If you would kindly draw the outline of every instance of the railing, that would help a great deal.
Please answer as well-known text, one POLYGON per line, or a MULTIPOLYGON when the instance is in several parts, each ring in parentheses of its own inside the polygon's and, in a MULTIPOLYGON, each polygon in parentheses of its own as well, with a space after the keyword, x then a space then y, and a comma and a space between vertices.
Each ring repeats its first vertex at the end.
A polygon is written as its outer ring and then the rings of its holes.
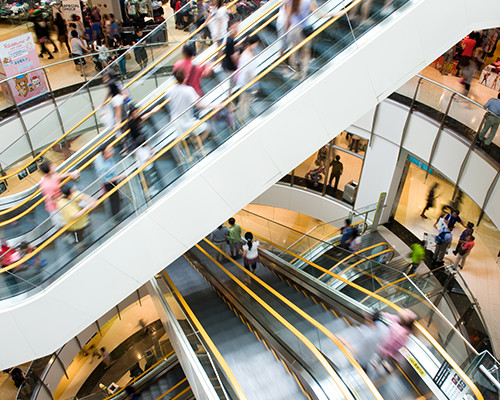
MULTIPOLYGON (((313 277, 317 277, 324 272, 337 281, 336 290, 344 293, 355 300, 362 302, 371 309, 388 310, 394 311, 403 308, 409 308, 415 311, 419 317, 420 324, 417 323, 417 331, 421 334, 420 339, 425 346, 444 367, 449 366, 456 372, 462 384, 469 388, 464 392, 462 387, 462 393, 472 395, 479 399, 484 398, 469 376, 464 373, 459 365, 469 365, 478 354, 453 326, 411 281, 406 275, 402 274, 407 285, 393 293, 384 294, 383 292, 373 290, 376 286, 365 281, 351 282, 345 278, 330 271, 317 260, 311 262, 277 244, 271 239, 254 235, 258 237, 262 244, 262 248, 276 255, 285 251, 286 257, 280 256, 284 261, 291 262, 298 258, 307 263, 308 267, 301 270, 313 277), (456 342, 451 345, 445 342, 441 336, 442 329, 455 331, 456 337, 460 340, 465 351, 462 353, 455 350, 456 342), (426 308, 439 315, 439 322, 431 328, 439 333, 433 335, 421 325, 426 324, 429 313, 426 308)), ((360 269, 360 275, 369 275, 369 281, 378 279, 382 271, 371 268, 360 269)))
MULTIPOLYGON (((273 249, 278 256, 312 274, 317 278, 341 291, 345 286, 342 282, 323 272, 312 271, 303 259, 314 262, 337 276, 352 280, 367 289, 402 307, 412 307, 420 317, 429 326, 432 321, 434 338, 461 364, 468 362, 479 353, 466 338, 467 332, 458 330, 463 327, 450 321, 457 321, 461 317, 455 313, 450 302, 441 302, 442 286, 433 275, 420 277, 413 275, 409 277, 403 272, 377 262, 379 253, 374 253, 375 257, 358 254, 339 248, 311 236, 306 236, 292 248, 287 248, 285 243, 281 249, 273 249), (327 250, 331 250, 335 254, 329 256, 325 255, 327 250), (322 251, 317 253, 310 250, 319 247, 322 251), (345 259, 349 260, 337 265, 337 261, 345 259), (307 254, 314 254, 314 258, 309 258, 307 254), (288 254, 293 252, 294 258, 288 254)), ((303 235, 299 232, 261 216, 242 210, 238 216, 242 226, 272 243, 283 243, 283 237, 293 241, 295 236, 303 235)), ((371 306, 372 297, 364 296, 357 299, 361 302, 371 306)))
MULTIPOLYGON (((421 75, 417 75, 389 97, 410 107, 410 114, 415 111, 420 112, 430 117, 440 124, 427 164, 431 166, 434 159, 436 147, 443 130, 447 128, 464 138, 468 144, 469 149, 463 163, 465 165, 471 152, 478 149, 484 153, 490 163, 498 170, 500 163, 500 150, 497 144, 479 143, 481 133, 485 127, 499 123, 499 117, 485 109, 483 105, 476 102, 460 93, 421 75)), ((461 175, 459 175, 457 185, 460 181, 461 175)))
MULTIPOLYGON (((28 121, 23 118, 23 109, 30 106, 30 102, 20 106, 14 107, 18 117, 15 121, 7 120, 1 125, 5 130, 8 125, 12 131, 18 131, 20 126, 25 136, 19 136, 14 143, 0 153, 0 164, 2 176, 0 182, 8 185, 8 178, 15 178, 24 171, 29 172, 28 167, 41 158, 48 150, 56 145, 65 146, 68 140, 72 140, 85 133, 99 134, 102 125, 98 120, 96 113, 106 96, 103 90, 90 90, 95 86, 100 84, 103 76, 109 72, 119 70, 121 61, 126 63, 128 57, 132 58, 135 50, 150 41, 156 41, 155 37, 161 32, 165 30, 168 23, 175 19, 177 14, 173 14, 135 44, 127 49, 118 49, 124 53, 82 85, 77 91, 57 100, 51 88, 44 98, 53 102, 50 111, 45 111, 43 116, 37 121, 33 121, 31 116, 28 121), (31 154, 32 160, 22 161, 20 166, 15 166, 20 156, 31 154), (14 169, 5 173, 6 168, 14 169)), ((171 45, 168 41, 155 46, 151 54, 152 62, 143 68, 135 63, 135 69, 127 71, 128 79, 124 82, 125 86, 129 86, 129 90, 134 90, 130 86, 142 77, 153 67, 162 68, 173 65, 173 60, 169 59, 170 63, 162 62, 164 54, 171 45)), ((179 42, 174 48, 191 38, 191 34, 179 42)), ((153 78, 154 84, 158 85, 159 75, 155 74, 153 78)), ((134 86, 136 89, 144 84, 143 80, 134 86)), ((191 3, 187 4, 177 12, 182 12, 191 3)), ((35 70, 46 72, 46 68, 42 67, 35 70)), ((16 78, 7 78, 6 82, 16 78)))

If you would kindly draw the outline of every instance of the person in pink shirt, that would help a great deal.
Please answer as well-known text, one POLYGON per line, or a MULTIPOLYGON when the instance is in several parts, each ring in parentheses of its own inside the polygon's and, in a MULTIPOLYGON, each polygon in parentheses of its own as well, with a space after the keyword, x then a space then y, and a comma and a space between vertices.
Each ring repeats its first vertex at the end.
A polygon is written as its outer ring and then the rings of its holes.
POLYGON ((390 374, 392 371, 392 367, 387 360, 392 359, 398 361, 400 357, 399 350, 405 346, 409 336, 412 332, 413 326, 417 316, 413 311, 406 309, 399 311, 399 315, 395 315, 388 313, 380 313, 383 317, 391 321, 391 325, 389 327, 389 331, 386 338, 378 345, 378 354, 382 360, 382 364, 390 374))
POLYGON ((206 66, 193 64, 193 59, 195 54, 195 50, 193 45, 185 44, 182 50, 183 59, 179 60, 174 64, 173 71, 179 70, 183 70, 185 78, 184 79, 184 84, 193 87, 197 94, 201 97, 204 95, 203 91, 201 87, 201 79, 207 75, 209 70, 206 66))
POLYGON ((40 169, 44 175, 43 175, 39 184, 41 192, 44 197, 45 207, 46 211, 49 213, 54 224, 57 227, 62 224, 62 220, 57 212, 58 208, 57 203, 61 197, 61 192, 60 187, 63 180, 69 177, 72 179, 78 179, 79 175, 79 171, 73 171, 75 172, 61 174, 56 171, 56 165, 49 161, 45 161, 40 165, 40 169))
POLYGON ((462 51, 459 62, 457 70, 457 77, 461 69, 462 70, 469 66, 474 49, 477 43, 475 31, 470 34, 470 35, 463 39, 461 43, 462 51))
POLYGON ((473 241, 475 240, 474 236, 470 235, 469 235, 464 239, 466 240, 459 245, 457 253, 458 253, 457 257, 453 265, 456 268, 463 269, 467 257, 474 246, 475 242, 473 241))

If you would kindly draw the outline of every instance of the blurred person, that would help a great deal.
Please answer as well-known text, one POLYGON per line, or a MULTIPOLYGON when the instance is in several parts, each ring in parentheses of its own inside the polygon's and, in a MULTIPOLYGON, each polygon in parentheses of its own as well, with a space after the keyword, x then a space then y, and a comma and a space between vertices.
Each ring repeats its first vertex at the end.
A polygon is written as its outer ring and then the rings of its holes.
POLYGON ((84 67, 86 64, 85 58, 82 57, 87 53, 88 53, 88 49, 86 45, 80 37, 79 38, 76 30, 72 30, 70 33, 71 38, 70 41, 71 52, 75 66, 76 70, 79 70, 81 76, 84 76, 84 67))
POLYGON ((120 36, 116 35, 112 38, 110 48, 115 49, 115 59, 117 59, 120 70, 120 72, 122 79, 125 79, 127 74, 126 62, 127 60, 125 54, 127 50, 124 45, 122 40, 120 36))
POLYGON ((444 258, 451 243, 453 238, 451 232, 446 224, 444 224, 435 239, 436 243, 436 246, 432 261, 434 265, 438 265, 442 263, 444 258))
POLYGON ((229 227, 229 232, 227 236, 228 241, 230 248, 230 253, 231 257, 235 258, 239 256, 240 250, 241 235, 242 231, 240 226, 236 223, 235 218, 231 217, 228 221, 229 227))
MULTIPOLYGON (((183 69, 177 69, 172 73, 178 82, 165 92, 165 97, 170 99, 169 103, 170 115, 171 121, 175 120, 175 126, 180 136, 198 123, 198 119, 194 116, 193 108, 201 109, 210 108, 198 102, 199 97, 194 88, 185 83, 185 78, 183 69)), ((210 135, 210 126, 205 122, 196 128, 192 133, 197 141, 201 150, 203 141, 210 135)), ((156 106, 155 111, 159 108, 156 106)))
POLYGON ((83 37, 84 35, 85 29, 83 23, 80 18, 80 17, 75 14, 72 14, 69 21, 67 22, 70 24, 74 24, 75 26, 75 30, 77 31, 78 35, 78 37, 83 37))
POLYGON ((57 204, 62 195, 60 187, 62 181, 68 178, 75 180, 79 178, 79 172, 75 171, 70 173, 59 173, 56 171, 57 165, 49 161, 44 161, 40 166, 40 171, 44 174, 41 179, 39 185, 41 193, 44 197, 45 209, 49 214, 53 224, 56 228, 60 227, 62 222, 61 217, 57 212, 58 208, 57 204))
MULTIPOLYGON (((226 254, 227 248, 228 239, 227 238, 229 234, 229 229, 225 225, 221 225, 213 231, 210 236, 210 239, 214 244, 222 253, 226 254)), ((217 251, 215 257, 217 261, 224 261, 224 255, 217 251)))
POLYGON ((131 386, 126 386, 125 389, 125 391, 127 395, 126 400, 139 400, 139 398, 135 391, 135 389, 131 386))
POLYGON ((109 55, 109 51, 105 44, 105 41, 102 35, 96 38, 94 44, 95 42, 95 49, 98 53, 98 59, 101 64, 101 69, 105 69, 108 64, 109 55))
MULTIPOLYGON (((146 41, 142 41, 140 45, 134 48, 134 57, 137 63, 141 69, 145 68, 148 63, 148 57, 146 47, 146 41)), ((135 45, 144 38, 143 30, 141 27, 137 27, 134 35, 132 40, 132 44, 135 45)))
POLYGON ((484 124, 478 136, 478 141, 480 146, 489 146, 492 142, 497 133, 500 122, 500 92, 496 98, 492 98, 488 100, 484 107, 486 109, 486 113, 484 119, 484 124))
POLYGON ((411 245, 412 250, 410 254, 411 260, 410 269, 408 273, 408 275, 412 275, 415 273, 419 266, 421 262, 425 257, 425 252, 424 243, 422 240, 411 245))
MULTIPOLYGON (((102 183, 104 193, 106 193, 113 189, 125 176, 117 173, 116 163, 113 159, 114 154, 114 150, 112 146, 103 144, 98 149, 99 154, 94 162, 97 174, 102 183)), ((117 190, 107 199, 110 206, 111 215, 116 218, 120 211, 121 201, 119 190, 117 190)))
POLYGON ((67 49, 69 54, 71 55, 71 49, 69 43, 68 32, 68 28, 66 22, 62 16, 58 11, 54 20, 54 23, 57 29, 58 37, 58 41, 60 42, 61 48, 64 44, 65 45, 67 49))
POLYGON ((44 21, 40 15, 37 15, 34 20, 33 24, 38 43, 40 44, 41 50, 39 57, 43 58, 44 54, 48 54, 48 59, 54 59, 52 54, 46 46, 46 42, 47 43, 51 42, 54 47, 53 52, 57 54, 58 50, 57 47, 51 39, 50 36, 48 24, 44 21))
POLYGON ((347 346, 365 372, 367 372, 370 365, 370 362, 378 352, 378 346, 387 335, 389 329, 381 320, 380 312, 378 310, 365 315, 365 323, 355 327, 348 328, 340 333, 339 338, 343 344, 347 346), (361 340, 353 340, 352 337, 361 337, 361 340), (352 330, 356 331, 351 335, 352 330))
MULTIPOLYGON (((137 167, 141 167, 147 163, 152 159, 154 155, 154 151, 146 140, 144 135, 137 137, 135 142, 137 146, 134 154, 137 161, 137 167)), ((154 196, 160 190, 156 187, 160 181, 154 162, 150 162, 142 171, 148 190, 150 196, 154 196)))
MULTIPOLYGON (((255 55, 255 51, 259 42, 258 36, 248 36, 245 40, 243 47, 244 49, 239 57, 238 70, 235 76, 236 84, 240 89, 251 82, 257 75, 257 65, 254 59, 255 55)), ((253 95, 252 91, 257 89, 257 84, 254 84, 253 90, 252 87, 247 88, 244 92, 239 95, 238 107, 243 121, 247 121, 250 116, 250 104, 253 95)))
POLYGON ((110 367, 113 363, 112 357, 106 349, 105 347, 101 347, 99 351, 100 357, 102 357, 103 361, 104 364, 106 369, 110 367))
POLYGON ((27 378, 24 372, 18 367, 14 367, 12 368, 3 370, 3 372, 8 374, 11 378, 13 382, 15 387, 19 389, 23 383, 27 381, 27 378))
MULTIPOLYGON (((256 268, 258 263, 260 262, 258 249, 260 243, 257 241, 253 241, 253 234, 250 232, 246 232, 244 238, 245 236, 245 243, 242 247, 244 265, 247 270, 253 273, 255 273, 256 268)), ((246 280, 247 284, 251 284, 251 279, 249 275, 246 275, 246 280)))
MULTIPOLYGON (((213 43, 217 44, 217 46, 221 46, 226 36, 228 31, 229 15, 227 10, 223 3, 224 3, 224 0, 212 0, 211 5, 211 9, 209 14, 204 24, 208 27, 211 37, 213 43)), ((222 47, 218 52, 217 59, 222 55, 222 47)))
POLYGON ((203 97, 204 93, 201 87, 201 79, 206 76, 206 75, 209 70, 206 66, 192 63, 195 55, 195 49, 193 44, 185 44, 182 49, 182 54, 183 58, 179 60, 174 64, 173 71, 182 70, 184 74, 184 84, 192 87, 196 92, 199 97, 203 97))
POLYGON ((360 250, 361 246, 361 236, 358 230, 359 229, 353 228, 353 231, 351 239, 349 246, 349 250, 354 253, 358 252, 360 250))
MULTIPOLYGON (((7 267, 21 259, 19 252, 13 247, 11 247, 5 239, 1 239, 0 258, 0 264, 3 268, 7 267)), ((18 267, 15 267, 10 270, 5 272, 3 275, 4 276, 6 285, 9 287, 11 294, 15 294, 16 289, 18 281, 14 273, 18 267)))
MULTIPOLYGON (((19 246, 19 250, 20 258, 22 258, 32 253, 36 250, 36 247, 32 245, 27 242, 23 241, 24 242, 21 242, 19 246)), ((46 264, 46 259, 42 258, 40 253, 37 253, 35 256, 27 260, 24 264, 29 266, 32 265, 38 267, 44 267, 46 264)))
POLYGON ((355 228, 350 224, 352 223, 350 219, 345 219, 345 223, 344 227, 341 228, 341 241, 339 247, 343 248, 344 249, 349 249, 351 240, 352 240, 354 233, 355 228))
POLYGON ((453 265, 456 268, 463 269, 466 260, 471 251, 474 246, 475 242, 475 237, 471 235, 468 235, 465 239, 465 240, 460 243, 460 247, 458 250, 458 254, 456 259, 453 265))
POLYGON ((380 314, 391 322, 386 336, 378 346, 378 355, 382 360, 382 364, 390 374, 392 371, 392 366, 389 364, 389 360, 400 361, 401 357, 399 350, 405 346, 408 340, 409 335, 412 333, 417 316, 414 312, 408 309, 404 309, 399 311, 398 315, 383 312, 380 314))
POLYGON ((454 255, 457 255, 458 252, 462 243, 465 242, 466 238, 469 236, 473 235, 474 231, 474 225, 473 223, 469 221, 466 227, 462 232, 459 238, 456 248, 453 252, 454 255))
POLYGON ((439 183, 434 183, 429 191, 427 195, 426 204, 420 215, 422 218, 427 219, 427 216, 424 214, 426 213, 428 209, 433 208, 435 205, 435 200, 439 197, 436 193, 436 189, 439 187, 439 183))
POLYGON ((343 165, 340 161, 340 156, 336 154, 335 160, 331 160, 330 167, 332 168, 328 185, 329 186, 331 187, 333 179, 335 179, 335 183, 333 187, 334 194, 336 194, 338 188, 338 184, 341 176, 343 172, 343 165))
POLYGON ((108 89, 108 93, 107 97, 109 100, 108 104, 112 111, 113 119, 113 129, 116 129, 115 135, 117 138, 120 134, 120 127, 121 123, 125 117, 123 108, 126 100, 116 82, 111 81, 107 83, 108 89))
POLYGON ((471 59, 473 55, 474 47, 475 49, 477 43, 475 39, 477 35, 473 32, 466 37, 461 41, 462 52, 461 53, 456 75, 456 76, 460 76, 463 71, 463 69, 469 66, 471 59))
POLYGON ((102 19, 99 8, 97 6, 93 6, 92 8, 91 15, 91 19, 92 23, 91 27, 92 31, 92 39, 95 40, 100 36, 102 35, 101 20, 102 19))
POLYGON ((76 190, 73 185, 66 183, 61 188, 62 197, 58 200, 58 205, 64 224, 74 223, 67 228, 68 235, 74 243, 78 246, 78 250, 81 250, 81 243, 86 235, 85 231, 89 224, 90 220, 89 214, 86 212, 93 209, 96 204, 93 198, 76 190))
POLYGON ((460 217, 460 213, 458 210, 454 209, 444 217, 443 221, 451 232, 454 228, 457 222, 461 224, 465 227, 460 217))
MULTIPOLYGON (((224 50, 224 58, 222 64, 223 69, 227 76, 232 75, 238 68, 239 60, 241 52, 236 46, 235 38, 238 32, 239 26, 239 21, 235 20, 232 20, 229 26, 228 35, 226 40, 226 44, 224 50)), ((229 96, 230 96, 234 87, 235 82, 233 77, 230 81, 230 85, 229 96)))
POLYGON ((114 14, 110 13, 109 16, 109 20, 111 35, 114 39, 115 36, 121 37, 121 35, 119 29, 119 25, 115 18, 114 14))

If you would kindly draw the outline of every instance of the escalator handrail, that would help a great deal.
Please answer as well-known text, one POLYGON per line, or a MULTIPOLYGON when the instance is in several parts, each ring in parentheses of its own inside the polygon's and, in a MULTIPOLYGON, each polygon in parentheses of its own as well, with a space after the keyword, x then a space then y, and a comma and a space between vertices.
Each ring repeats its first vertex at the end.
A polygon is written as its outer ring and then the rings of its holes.
MULTIPOLYGON (((304 262, 320 271, 325 272, 331 276, 341 281, 347 285, 383 303, 394 310, 398 312, 402 310, 402 308, 377 294, 338 275, 312 262, 294 254, 281 246, 266 239, 254 233, 254 236, 289 254, 300 258, 304 262)), ((449 364, 472 391, 476 397, 476 400, 484 400, 483 396, 475 384, 461 368, 432 336, 417 320, 414 325, 426 339, 449 364)))
MULTIPOLYGON (((203 240, 232 263, 243 272, 249 276, 291 309, 298 314, 308 322, 319 330, 335 344, 344 355, 359 375, 370 391, 373 395, 375 399, 382 400, 384 399, 366 373, 343 343, 329 330, 315 319, 298 307, 285 297, 253 273, 243 267, 226 253, 222 251, 210 241, 205 238, 203 240)), ((208 256, 208 253, 198 245, 196 245, 197 248, 208 256)), ((219 266, 219 263, 215 264, 219 266)))
MULTIPOLYGON (((288 50, 280 57, 262 71, 253 79, 230 96, 220 104, 220 107, 226 107, 234 100, 244 92, 251 87, 294 53, 299 50, 350 10, 359 4, 363 0, 354 0, 351 4, 335 15, 330 17, 329 20, 294 47, 288 50)), ((96 207, 100 205, 106 200, 152 164, 162 156, 184 140, 200 126, 217 113, 220 111, 217 108, 210 111, 200 119, 190 128, 156 153, 156 154, 108 191, 95 202, 96 207)), ((79 218, 72 221, 63 226, 55 233, 41 244, 33 251, 23 257, 19 260, 5 267, 0 268, 0 274, 13 269, 21 265, 38 254, 42 250, 59 237, 82 218, 89 214, 92 210, 88 209, 79 218)))
POLYGON ((280 323, 303 343, 319 362, 326 371, 345 398, 345 399, 354 400, 354 397, 340 377, 330 364, 323 354, 317 349, 311 341, 280 314, 271 307, 261 298, 244 284, 233 274, 202 248, 198 245, 194 245, 203 253, 225 273, 241 289, 245 292, 280 323))
MULTIPOLYGON (((133 378, 130 382, 128 382, 127 386, 129 386, 133 384, 150 372, 157 367, 162 363, 174 355, 176 355, 175 354, 174 350, 166 355, 161 359, 154 364, 149 368, 142 373, 137 377, 133 378)), ((113 398, 114 398, 125 390, 125 387, 123 387, 113 394, 103 399, 104 400, 109 400, 113 398)))
MULTIPOLYGON (((23 164, 23 167, 13 172, 0 177, 0 182, 17 175, 19 173, 41 157, 59 142, 65 138, 88 119, 96 113, 101 108, 99 106, 90 113, 74 126, 67 131, 43 150, 27 163, 23 164)), ((152 31, 139 40, 135 45, 129 47, 126 52, 119 57, 120 58, 131 52, 151 35, 158 31, 162 25, 166 26, 167 22, 172 18, 175 18, 177 13, 183 12, 183 8, 188 6, 191 2, 188 2, 179 10, 164 21, 152 31)), ((139 73, 124 86, 126 88, 136 81, 165 58, 166 57, 161 57, 139 73)), ((106 74, 111 68, 110 67, 119 60, 117 59, 101 71, 89 81, 71 95, 71 97, 76 93, 77 93, 85 87, 90 84, 90 81, 95 80, 97 76, 106 74)), ((195 31, 181 42, 182 44, 187 39, 188 41, 190 37, 197 32, 195 31)), ((42 118, 39 123, 43 120, 42 118)))
MULTIPOLYGON (((373 259, 385 254, 392 253, 393 256, 394 254, 394 249, 390 248, 388 248, 377 253, 366 256, 361 259, 350 265, 344 270, 343 270, 337 274, 342 275, 343 275, 360 264, 361 264, 367 261, 371 261, 373 259)), ((333 269, 332 267, 329 271, 330 271, 334 270, 333 269)))
MULTIPOLYGON (((122 121, 118 127, 113 127, 108 133, 104 135, 95 143, 67 165, 58 172, 66 172, 76 164, 88 155, 116 133, 120 129, 124 127, 128 120, 127 118, 122 121)), ((249 30, 262 20, 269 16, 281 3, 277 2, 265 13, 256 20, 250 25, 244 28, 237 34, 237 38, 241 38, 249 30)), ((22 217, 30 212, 36 207, 42 203, 45 197, 42 197, 21 213, 8 220, 0 222, 0 227, 7 225, 22 217)), ((38 195, 41 189, 37 188, 33 193, 28 196, 22 201, 11 207, 0 211, 0 216, 11 212, 16 209, 21 207, 38 195)), ((194 31, 192 34, 168 51, 156 62, 143 71, 147 71, 160 61, 172 54, 176 50, 187 42, 189 38, 195 35, 198 31, 194 31)), ((139 108, 140 113, 150 107, 153 103, 157 101, 163 96, 164 90, 151 99, 144 105, 139 108)), ((219 52, 223 45, 219 46, 203 58, 199 63, 204 63, 219 52)), ((256 34, 276 18, 277 15, 255 30, 252 34, 256 34)), ((78 126, 94 114, 91 113, 75 126, 72 129, 78 126)), ((224 59, 225 54, 214 62, 213 66, 218 64, 224 59)), ((57 141, 61 140, 62 136, 44 150, 47 151, 54 146, 57 141)), ((86 162, 82 167, 76 170, 81 171, 91 164, 86 162)), ((71 178, 67 178, 61 182, 60 186, 69 181, 71 178)), ((171 83, 164 89, 166 90, 175 83, 171 83)), ((130 81, 126 86, 127 88, 134 82, 130 81)), ((96 112, 100 106, 93 111, 96 112)), ((112 142, 117 144, 117 141, 112 142)), ((95 156, 92 161, 97 157, 95 156)))
MULTIPOLYGON (((185 382, 187 382, 187 378, 186 377, 184 378, 176 384, 161 395, 155 400, 160 400, 168 394, 180 386, 185 382)), ((186 391, 190 389, 190 388, 189 384, 188 387, 182 391, 182 392, 175 396, 179 396, 185 393, 186 391)))
POLYGON ((245 400, 247 398, 242 389, 234 374, 218 349, 215 345, 212 340, 183 297, 165 270, 163 270, 162 273, 165 280, 185 311, 187 315, 191 320, 191 321, 196 327, 203 339, 224 372, 227 378, 231 384, 235 392, 240 400, 245 400))
MULTIPOLYGON (((350 254, 339 261, 333 266, 329 269, 331 271, 345 262, 354 257, 360 254, 377 247, 386 245, 388 249, 390 247, 388 243, 386 242, 379 242, 379 243, 366 247, 350 254)), ((322 274, 322 275, 318 277, 318 279, 322 279, 326 274, 322 274)))

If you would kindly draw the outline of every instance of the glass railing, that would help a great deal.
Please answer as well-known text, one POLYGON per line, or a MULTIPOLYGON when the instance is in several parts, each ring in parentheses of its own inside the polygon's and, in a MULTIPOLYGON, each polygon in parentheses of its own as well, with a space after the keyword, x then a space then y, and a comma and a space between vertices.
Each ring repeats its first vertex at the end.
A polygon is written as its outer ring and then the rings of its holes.
MULTIPOLYGON (((158 37, 175 18, 175 13, 131 48, 119 50, 122 54, 114 61, 72 94, 61 98, 49 97, 54 106, 37 120, 30 116, 29 120, 24 121, 20 112, 16 124, 25 127, 24 132, 0 154, 0 162, 3 174, 0 178, 0 191, 5 196, 10 194, 9 183, 22 179, 34 185, 38 182, 37 165, 51 149, 56 149, 60 154, 55 161, 67 158, 74 148, 86 143, 91 139, 106 132, 109 138, 109 130, 104 125, 101 114, 105 109, 103 105, 106 95, 106 88, 101 86, 102 79, 105 74, 119 70, 120 63, 127 62, 128 58, 134 58, 134 52, 148 41, 156 41, 158 37), (21 155, 32 154, 27 158, 19 159, 21 155)), ((169 42, 157 43, 152 49, 151 59, 146 67, 131 61, 125 76, 121 73, 123 82, 131 99, 142 99, 153 92, 170 77, 171 66, 181 57, 182 46, 188 42, 203 49, 205 41, 202 35, 203 29, 198 28, 187 35, 183 35, 173 44, 169 42)), ((50 92, 45 96, 50 96, 54 93, 50 92)), ((234 0, 227 5, 235 4, 234 0)), ((184 7, 190 7, 188 2, 184 7)))
MULTIPOLYGON (((435 145, 439 140, 442 129, 447 128, 463 137, 469 144, 471 150, 478 148, 488 155, 494 166, 498 168, 500 161, 500 150, 497 143, 492 142, 496 131, 495 127, 500 124, 500 117, 486 110, 484 106, 469 98, 441 84, 418 74, 389 97, 410 107, 410 112, 418 111, 435 120, 441 128, 435 140, 435 145)), ((429 163, 431 165, 435 152, 431 152, 429 163)))
MULTIPOLYGON (((43 198, 35 197, 40 191, 36 190, 19 202, 14 202, 15 206, 5 210, 0 211, 0 227, 4 228, 4 238, 8 239, 17 238, 35 228, 46 219, 47 215, 43 206, 43 198)), ((158 103, 163 103, 163 91, 175 82, 161 65, 176 60, 181 56, 182 46, 178 45, 170 49, 165 59, 153 69, 128 88, 129 93, 134 94, 135 85, 139 86, 138 91, 143 89, 143 81, 156 80, 155 87, 162 85, 160 89, 148 96, 138 105, 142 111, 158 103), (171 81, 166 82, 167 78, 171 81)), ((95 151, 101 144, 118 136, 113 142, 122 145, 129 130, 122 133, 115 128, 102 132, 83 152, 62 168, 61 172, 66 172, 71 166, 81 171, 82 179, 87 182, 94 180, 96 176, 92 168, 88 168, 95 158, 95 151)), ((278 2, 265 5, 258 16, 257 13, 252 20, 241 24, 240 32, 237 37, 241 38, 246 34, 254 34, 276 17, 278 2)), ((155 123, 160 126, 168 121, 161 111, 155 117, 154 121, 148 121, 145 125, 145 131, 157 131, 155 123)), ((208 87, 215 87, 219 82, 219 77, 214 74, 204 79, 204 84, 208 87)), ((198 62, 206 61, 217 54, 217 49, 215 45, 211 49, 201 55, 202 60, 198 62)), ((137 98, 144 98, 144 93, 137 92, 137 98)), ((214 67, 221 62, 221 57, 213 63, 214 67)), ((149 142, 158 144, 153 139, 149 142)), ((165 133, 162 130, 159 136, 165 133)))
MULTIPOLYGON (((238 133, 245 124, 264 113, 301 83, 300 79, 284 79, 281 67, 282 62, 301 49, 312 44, 323 51, 303 74, 305 79, 314 74, 344 50, 351 49, 361 31, 352 30, 348 14, 360 1, 356 1, 343 8, 343 2, 334 10, 334 15, 321 19, 314 14, 307 18, 313 23, 314 33, 277 58, 281 37, 261 52, 256 59, 260 62, 257 76, 235 92, 202 117, 200 121, 180 135, 176 130, 176 120, 167 124, 143 145, 158 150, 146 163, 138 163, 134 153, 125 157, 106 173, 124 178, 103 196, 101 179, 78 189, 97 199, 94 210, 87 209, 79 219, 69 222, 55 233, 51 220, 46 220, 24 236, 23 240, 39 246, 19 260, 5 266, 0 271, 6 283, 0 290, 0 298, 6 298, 48 285, 86 256, 87 252, 100 245, 114 231, 120 228, 125 219, 129 221, 143 213, 175 181, 229 139, 238 133), (252 112, 242 116, 237 110, 235 118, 225 118, 229 115, 235 115, 230 105, 236 98, 240 100, 238 106, 249 98, 254 100, 251 104, 252 112), (120 211, 115 210, 112 219, 103 210, 103 204, 116 203, 118 195, 121 199, 120 211), (211 134, 200 149, 197 131, 205 127, 211 127, 211 134), (258 82, 262 93, 256 96, 252 93, 258 82), (79 236, 78 244, 74 244, 75 236, 79 236), (339 32, 345 32, 340 38, 339 32)), ((206 104, 218 95, 224 98, 230 81, 234 77, 229 77, 199 101, 206 104)), ((57 213, 63 220, 64 208, 57 213)), ((74 202, 80 202, 78 198, 74 202)))
MULTIPOLYGON (((470 344, 444 315, 406 275, 398 271, 393 271, 402 275, 403 281, 392 280, 384 286, 384 277, 380 278, 381 272, 388 267, 379 264, 380 271, 376 266, 360 269, 360 278, 352 282, 341 276, 331 272, 325 267, 316 262, 311 262, 303 259, 309 266, 301 270, 317 279, 321 275, 326 274, 335 279, 335 284, 330 286, 334 290, 340 291, 355 300, 373 309, 390 312, 404 308, 409 308, 417 313, 419 324, 417 324, 418 337, 430 353, 443 365, 450 365, 460 375, 459 379, 465 389, 462 394, 468 394, 477 398, 483 398, 470 380, 460 367, 468 366, 478 354, 470 344)), ((282 254, 280 258, 288 262, 292 261, 300 256, 271 241, 271 239, 255 235, 261 242, 261 247, 275 255, 282 254)))

